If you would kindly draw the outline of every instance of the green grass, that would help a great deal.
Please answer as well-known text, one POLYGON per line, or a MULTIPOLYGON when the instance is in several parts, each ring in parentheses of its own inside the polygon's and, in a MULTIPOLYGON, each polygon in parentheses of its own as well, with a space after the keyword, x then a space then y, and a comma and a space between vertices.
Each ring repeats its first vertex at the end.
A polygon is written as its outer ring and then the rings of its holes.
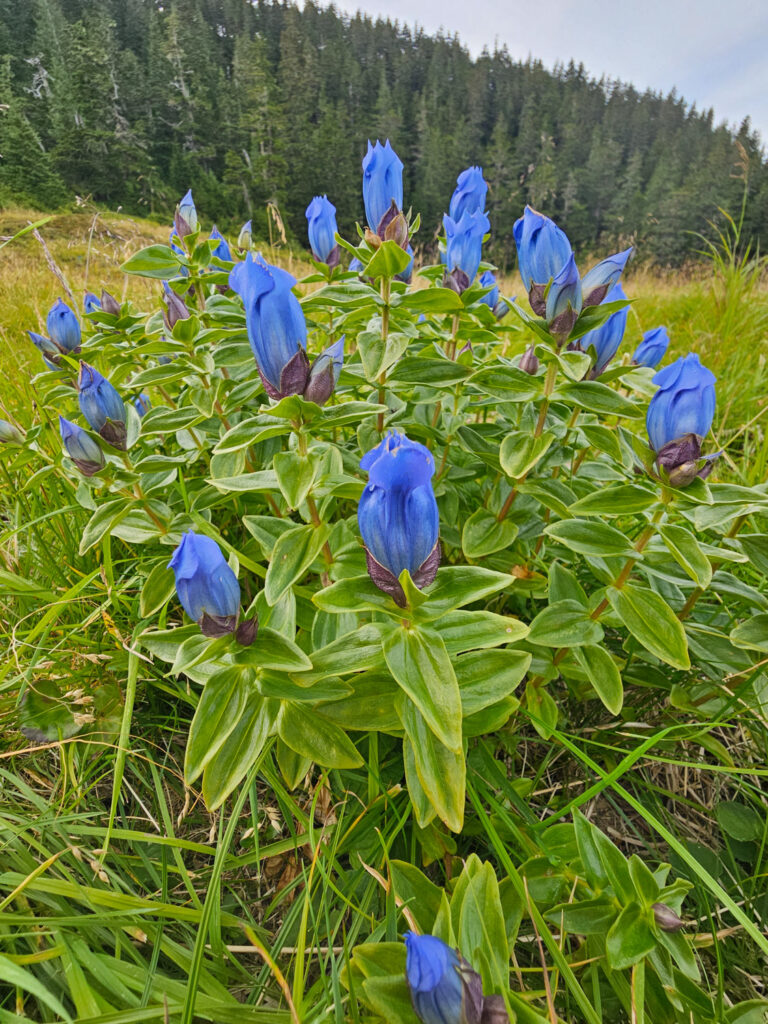
MULTIPOLYGON (((768 784, 768 697, 758 708, 743 702, 744 679, 699 680, 696 690, 677 693, 671 679, 631 675, 624 717, 617 721, 592 700, 567 707, 569 730, 544 743, 526 719, 500 734, 498 750, 483 740, 470 752, 469 791, 474 811, 459 842, 436 829, 417 844, 397 770, 398 749, 382 736, 359 771, 315 773, 289 790, 271 748, 221 812, 210 814, 182 781, 184 742, 197 699, 179 680, 137 654, 113 604, 134 600, 136 588, 114 591, 114 580, 130 578, 131 562, 122 546, 95 571, 78 553, 78 536, 88 516, 59 477, 17 493, 6 474, 0 532, 0 632, 6 652, 0 671, 0 1022, 22 1019, 120 1024, 136 1021, 276 1022, 364 1021, 366 1012, 346 990, 348 957, 357 942, 396 938, 399 927, 394 896, 384 890, 391 859, 414 860, 420 847, 431 850, 430 877, 442 886, 455 874, 456 858, 474 852, 514 877, 523 859, 550 854, 543 828, 581 807, 620 847, 654 863, 666 859, 695 886, 685 908, 700 965, 720 1022, 730 1004, 766 994, 766 956, 755 939, 768 925, 768 784), (59 701, 93 719, 93 731, 64 742, 38 745, 20 732, 25 704, 52 679, 65 682, 59 701), (735 800, 755 812, 763 830, 750 857, 718 824, 719 805, 735 800), (135 706, 125 699, 135 682, 135 706)), ((724 381, 716 428, 733 479, 753 484, 767 479, 766 402, 768 292, 762 276, 720 260, 682 277, 638 270, 625 287, 634 302, 625 348, 631 352, 644 330, 665 323, 673 340, 673 355, 696 350, 724 381)), ((0 409, 26 423, 40 360, 23 331, 43 327, 46 311, 63 287, 47 264, 39 242, 29 236, 0 250, 0 288, 3 298, 0 356, 0 409)), ((140 305, 159 285, 123 279, 117 265, 142 244, 167 240, 166 227, 88 212, 57 216, 40 229, 79 306, 83 289, 104 286, 140 305)), ((556 927, 541 920, 543 963, 534 931, 528 930, 516 951, 520 975, 531 994, 554 989, 563 1021, 582 1021, 595 994, 586 983, 572 987, 556 927)), ((0 235, 10 236, 39 215, 18 210, 0 214, 0 235)), ((597 1021, 624 1021, 618 997, 594 1008, 597 1021)))

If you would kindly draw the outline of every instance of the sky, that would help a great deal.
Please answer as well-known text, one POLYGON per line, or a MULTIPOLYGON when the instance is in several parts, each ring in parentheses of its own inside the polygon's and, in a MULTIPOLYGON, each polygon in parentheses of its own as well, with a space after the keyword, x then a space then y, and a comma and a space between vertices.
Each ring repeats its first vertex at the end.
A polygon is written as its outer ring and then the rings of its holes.
POLYGON ((667 94, 672 88, 700 110, 713 107, 716 121, 738 126, 747 114, 764 141, 768 143, 768 0, 619 0, 611 5, 604 0, 460 0, 335 0, 336 8, 347 13, 361 12, 419 26, 431 34, 442 28, 447 33, 456 33, 474 56, 484 48, 506 45, 513 58, 524 60, 531 56, 551 68, 556 62, 581 61, 592 76, 604 75, 667 94))

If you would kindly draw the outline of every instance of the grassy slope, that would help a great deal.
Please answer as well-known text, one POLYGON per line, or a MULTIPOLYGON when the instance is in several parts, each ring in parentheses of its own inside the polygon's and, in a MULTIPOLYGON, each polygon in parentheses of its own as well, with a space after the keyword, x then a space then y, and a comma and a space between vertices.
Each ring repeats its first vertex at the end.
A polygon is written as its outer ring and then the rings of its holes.
MULTIPOLYGON (((15 885, 25 885, 6 908, 0 953, 10 953, 22 969, 34 956, 53 993, 65 971, 81 1019, 109 1021, 115 1009, 137 1008, 132 1020, 161 1020, 162 1016, 141 1016, 141 1006, 166 999, 173 1020, 184 1000, 184 978, 196 970, 192 949, 206 896, 221 895, 222 915, 211 920, 212 952, 205 952, 198 981, 217 1021, 258 1021, 258 1006, 271 1006, 280 995, 274 972, 232 922, 234 918, 255 928, 293 988, 304 1020, 345 1020, 338 997, 344 947, 370 934, 374 919, 382 920, 379 888, 359 859, 386 875, 384 852, 399 830, 397 800, 379 779, 361 776, 361 792, 368 786, 369 808, 363 815, 357 796, 329 809, 324 790, 303 786, 289 794, 276 774, 243 790, 243 811, 226 841, 223 821, 191 801, 181 782, 182 742, 192 711, 187 695, 168 677, 143 687, 144 669, 139 665, 139 704, 131 725, 130 750, 110 851, 102 860, 115 754, 111 743, 31 749, 15 730, 13 673, 17 640, 3 621, 0 602, 0 629, 12 653, 0 678, 0 839, 3 869, 15 885), (30 876, 53 856, 58 889, 50 890, 47 867, 30 876), (223 986, 248 1003, 247 1010, 231 1005, 223 986), (316 842, 322 828, 328 843, 316 842)), ((735 433, 741 416, 764 411, 766 293, 740 294, 731 286, 728 301, 717 307, 724 283, 636 274, 626 286, 634 304, 626 348, 634 345, 642 330, 666 322, 677 354, 695 348, 726 378, 732 401, 721 402, 726 432, 735 433)), ((627 767, 620 781, 683 842, 709 847, 713 836, 712 809, 719 800, 735 799, 762 807, 768 727, 745 709, 743 724, 693 732, 627 767)), ((0 397, 7 406, 28 401, 27 382, 40 360, 22 332, 43 327, 46 310, 61 290, 36 241, 30 238, 0 250, 0 331, 0 397)), ((57 217, 41 230, 80 303, 84 286, 124 293, 118 263, 143 243, 167 240, 167 227, 105 216, 97 221, 89 248, 92 213, 57 217)), ((98 643, 109 642, 110 623, 94 603, 91 639, 82 632, 80 609, 64 610, 52 628, 42 622, 38 635, 42 657, 31 677, 43 679, 50 669, 70 675, 73 694, 102 685, 98 643)), ((698 890, 689 909, 700 932, 705 969, 714 993, 726 977, 728 994, 735 1001, 766 984, 765 966, 738 930, 726 930, 712 948, 711 933, 721 927, 706 893, 698 890)), ((531 734, 513 738, 532 768, 521 792, 536 818, 595 780, 588 769, 531 734)), ((628 815, 606 784, 595 801, 602 827, 626 847, 654 859, 664 854, 640 815, 628 815)), ((598 714, 580 709, 572 718, 572 737, 586 754, 613 749, 617 761, 640 742, 628 723, 606 729, 598 714)), ((751 874, 725 849, 708 863, 735 899, 759 915, 764 857, 751 874)), ((635 690, 636 718, 655 731, 671 723, 666 707, 643 705, 643 689, 635 690)), ((735 445, 734 469, 756 479, 761 470, 754 453, 737 456, 743 437, 735 445)), ((0 213, 0 235, 11 235, 35 215, 0 213)), ((126 288, 135 301, 159 285, 132 278, 126 288)), ((470 782, 482 793, 490 777, 478 762, 470 782)), ((536 963, 526 968, 531 988, 543 981, 536 963)), ((27 517, 46 511, 31 493, 27 517)), ((750 433, 765 452, 761 420, 750 433)), ((19 984, 16 1005, 20 1014, 27 998, 19 984)), ((12 538, 4 555, 10 565, 16 557, 12 538)))

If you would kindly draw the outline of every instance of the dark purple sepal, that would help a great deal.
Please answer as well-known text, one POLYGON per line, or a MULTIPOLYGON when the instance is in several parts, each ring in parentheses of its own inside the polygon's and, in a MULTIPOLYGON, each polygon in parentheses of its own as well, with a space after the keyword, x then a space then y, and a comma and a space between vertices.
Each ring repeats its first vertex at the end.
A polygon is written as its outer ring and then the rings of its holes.
POLYGON ((586 295, 583 299, 583 307, 594 306, 599 305, 604 299, 611 287, 611 283, 606 283, 595 288, 586 295))
POLYGON ((323 357, 319 355, 314 361, 308 375, 306 386, 303 393, 303 398, 320 406, 324 405, 335 391, 335 382, 333 370, 333 361, 327 358, 321 363, 317 362, 323 357), (319 366, 319 370, 315 369, 319 366))
POLYGON ((445 273, 443 283, 444 287, 451 289, 458 294, 462 294, 471 284, 469 277, 461 268, 457 267, 451 271, 445 273))
POLYGON ((258 618, 255 614, 254 617, 241 622, 237 627, 235 631, 235 638, 240 645, 245 646, 250 646, 254 641, 256 637, 258 629, 258 618))
POLYGON ((228 635, 234 633, 237 627, 237 616, 213 616, 204 612, 198 623, 202 633, 206 636, 212 638, 220 638, 228 635))
POLYGON ((546 312, 546 303, 545 299, 546 285, 533 283, 530 288, 528 294, 529 302, 533 311, 537 316, 544 317, 546 312))
MULTIPOLYGON (((392 597, 396 604, 403 608, 407 606, 407 600, 401 584, 391 571, 379 563, 366 548, 365 552, 368 572, 371 579, 378 588, 392 597)), ((415 572, 412 576, 413 583, 419 589, 423 589, 433 582, 440 564, 441 556, 440 544, 439 539, 429 556, 415 572)))
POLYGON ((519 364, 519 369, 530 375, 537 375, 539 368, 539 360, 535 353, 535 347, 532 343, 521 356, 519 364))
POLYGON ((274 388, 274 387, 265 376, 259 367, 256 368, 258 372, 264 389, 268 396, 274 400, 279 400, 283 397, 278 390, 274 388))
POLYGON ((578 312, 570 307, 553 319, 549 326, 550 333, 556 338, 559 347, 566 341, 578 318, 578 312))
POLYGON ((309 360, 305 350, 299 347, 296 353, 282 369, 280 380, 280 397, 296 394, 303 394, 306 387, 310 369, 309 360))
POLYGON ((103 312, 117 316, 121 314, 121 305, 119 301, 112 296, 109 292, 102 288, 101 297, 101 308, 103 312))
POLYGON ((459 954, 460 962, 458 969, 462 985, 462 1014, 461 1018, 462 1024, 481 1024, 484 1002, 482 988, 482 980, 480 974, 474 970, 468 962, 459 954))
POLYGON ((177 207, 174 217, 174 223, 175 231, 181 241, 188 235, 192 233, 192 230, 185 219, 182 215, 178 206, 177 207))
POLYGON ((326 261, 325 261, 329 268, 333 269, 339 265, 341 256, 341 250, 337 243, 331 251, 326 261))
POLYGON ((492 995, 484 998, 482 1014, 480 1020, 480 1024, 510 1024, 510 1019, 504 1003, 503 998, 499 995, 492 995))
POLYGON ((127 431, 125 422, 108 419, 99 432, 99 434, 108 444, 117 449, 125 451, 127 442, 127 431))
POLYGON ((688 433, 665 444, 658 452, 656 460, 660 466, 669 471, 685 463, 695 461, 701 457, 701 443, 702 439, 698 434, 688 433))
POLYGON ((408 242, 407 220, 397 206, 393 199, 390 206, 383 216, 376 227, 376 235, 382 240, 395 240, 404 250, 408 242))
POLYGON ((168 329, 172 330, 175 325, 179 320, 183 320, 189 318, 191 314, 183 299, 179 296, 170 288, 166 294, 166 304, 167 308, 164 314, 164 320, 168 329))
POLYGON ((72 459, 73 463, 82 474, 87 477, 92 477, 102 469, 103 469, 105 464, 103 461, 99 463, 88 460, 72 459))

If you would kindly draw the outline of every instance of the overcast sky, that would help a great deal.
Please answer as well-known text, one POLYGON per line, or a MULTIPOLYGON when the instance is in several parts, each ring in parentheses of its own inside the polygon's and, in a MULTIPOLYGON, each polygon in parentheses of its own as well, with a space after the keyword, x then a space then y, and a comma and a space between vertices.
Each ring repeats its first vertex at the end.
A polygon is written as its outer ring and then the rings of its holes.
POLYGON ((440 29, 457 34, 475 56, 485 46, 506 45, 513 58, 524 59, 531 55, 550 67, 557 61, 580 61, 596 78, 603 74, 666 93, 674 87, 699 109, 714 108, 716 120, 738 125, 748 114, 764 140, 768 140, 768 0, 621 0, 612 4, 602 0, 424 0, 335 0, 336 8, 349 13, 359 10, 374 17, 378 15, 421 27, 431 33, 440 29))

